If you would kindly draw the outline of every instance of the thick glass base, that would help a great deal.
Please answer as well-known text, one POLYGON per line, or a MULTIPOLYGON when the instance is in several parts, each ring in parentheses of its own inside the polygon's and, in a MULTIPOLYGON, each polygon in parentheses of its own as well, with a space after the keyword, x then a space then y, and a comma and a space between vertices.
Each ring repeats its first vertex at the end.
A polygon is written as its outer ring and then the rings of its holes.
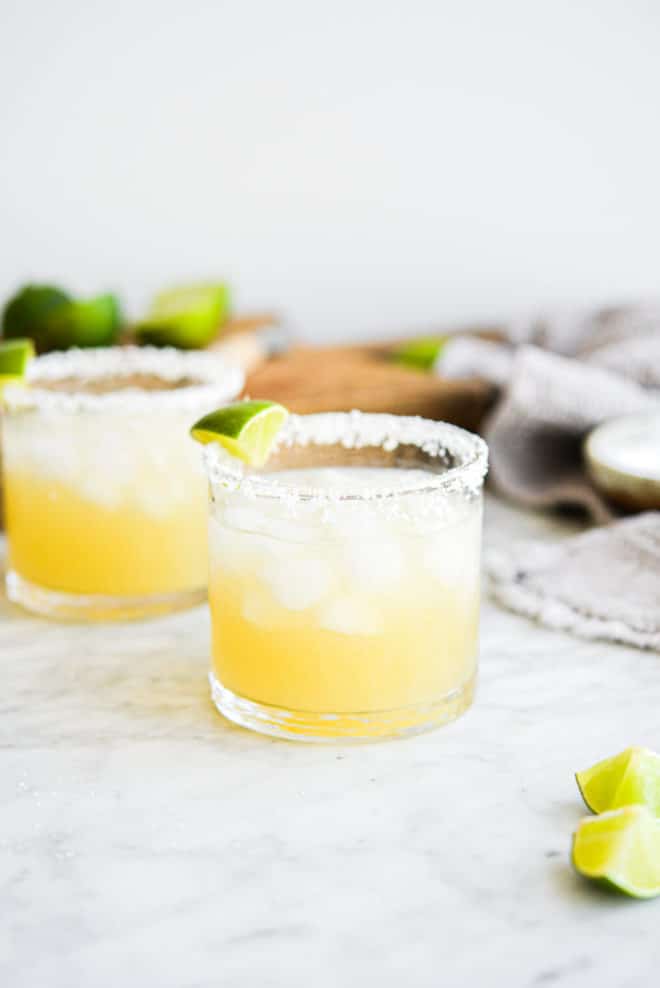
POLYGON ((222 715, 234 723, 257 732, 285 739, 312 742, 355 742, 412 736, 452 722, 469 708, 473 700, 476 683, 476 675, 461 687, 454 690, 434 702, 391 710, 361 713, 319 714, 303 711, 291 711, 258 703, 238 696, 226 688, 210 672, 209 677, 213 702, 222 715))
POLYGON ((192 607, 205 602, 207 595, 206 588, 191 591, 128 597, 94 594, 72 594, 43 588, 26 580, 11 569, 6 575, 6 589, 9 600, 37 614, 54 619, 84 622, 133 620, 167 613, 192 607))

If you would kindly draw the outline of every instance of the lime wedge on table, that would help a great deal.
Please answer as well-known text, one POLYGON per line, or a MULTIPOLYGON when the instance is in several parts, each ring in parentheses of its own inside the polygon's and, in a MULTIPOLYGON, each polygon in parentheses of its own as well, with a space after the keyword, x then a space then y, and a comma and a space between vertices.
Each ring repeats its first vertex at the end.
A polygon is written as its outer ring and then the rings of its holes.
POLYGON ((227 405, 203 417, 191 428, 191 434, 194 439, 203 444, 218 442, 232 455, 253 466, 262 466, 267 460, 276 435, 289 414, 284 407, 274 402, 263 400, 248 400, 227 405))
POLYGON ((117 336, 121 320, 118 302, 115 296, 106 294, 87 300, 75 300, 55 286, 41 285, 26 285, 7 304, 3 313, 3 334, 5 338, 29 337, 33 339, 39 351, 68 348, 74 346, 104 346, 113 343, 117 336))
POLYGON ((576 773, 576 780, 583 798, 589 809, 596 813, 615 809, 633 804, 643 804, 656 816, 660 817, 660 756, 646 748, 632 747, 581 772, 576 773))
POLYGON ((416 338, 399 345, 392 351, 393 359, 401 365, 421 370, 431 370, 446 343, 447 337, 443 336, 430 336, 416 338))
POLYGON ((183 348, 200 348, 205 346, 216 336, 219 329, 228 317, 230 302, 228 285, 222 283, 182 286, 159 294, 154 300, 146 318, 135 325, 135 332, 139 342, 162 346, 168 345, 183 348))
POLYGON ((583 818, 573 838, 572 861, 577 871, 584 876, 617 889, 635 898, 649 898, 660 895, 660 824, 648 809, 642 806, 628 806, 596 816, 583 818))

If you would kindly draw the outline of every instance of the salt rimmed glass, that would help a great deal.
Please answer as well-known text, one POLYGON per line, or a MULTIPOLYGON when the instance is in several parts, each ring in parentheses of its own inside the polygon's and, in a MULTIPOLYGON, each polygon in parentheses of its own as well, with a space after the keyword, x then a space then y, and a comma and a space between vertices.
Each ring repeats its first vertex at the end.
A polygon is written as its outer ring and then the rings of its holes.
POLYGON ((488 454, 482 439, 450 425, 415 418, 355 413, 290 416, 264 470, 248 470, 213 443, 205 449, 210 486, 210 598, 213 642, 210 681, 215 706, 230 720, 263 733, 303 740, 363 739, 414 734, 453 720, 471 704, 476 680, 478 630, 482 489, 488 454))
POLYGON ((193 605, 205 599, 208 569, 206 526, 206 484, 199 448, 189 436, 189 426, 197 417, 237 395, 243 386, 243 373, 213 355, 152 348, 127 347, 68 351, 38 358, 29 366, 27 387, 9 386, 4 391, 3 464, 6 526, 9 546, 8 597, 29 609, 53 617, 88 620, 132 618, 193 605))

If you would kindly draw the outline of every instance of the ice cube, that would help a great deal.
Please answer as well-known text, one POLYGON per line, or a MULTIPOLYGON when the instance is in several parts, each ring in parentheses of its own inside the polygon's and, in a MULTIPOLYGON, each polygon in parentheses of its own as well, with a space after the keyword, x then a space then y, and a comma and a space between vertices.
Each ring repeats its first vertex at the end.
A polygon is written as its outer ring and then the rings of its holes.
POLYGON ((379 539, 351 540, 345 545, 344 555, 351 578, 366 588, 378 591, 389 589, 402 581, 404 575, 404 564, 405 558, 402 544, 391 537, 384 537, 382 531, 379 539))
POLYGON ((258 504, 252 505, 243 502, 239 504, 231 504, 226 505, 222 514, 222 519, 227 528, 241 531, 252 532, 257 532, 262 530, 262 513, 259 508, 258 504))
POLYGON ((287 514, 286 508, 276 502, 271 504, 265 499, 251 503, 229 504, 223 510, 224 523, 229 527, 246 532, 260 533, 281 542, 300 543, 308 543, 319 538, 319 526, 307 523, 299 517, 293 518, 287 514))
POLYGON ((382 617, 373 605, 358 597, 341 596, 335 598, 324 605, 319 614, 319 621, 321 628, 345 635, 372 635, 381 633, 384 627, 382 617))
POLYGON ((80 479, 79 492, 81 498, 108 509, 117 509, 121 504, 127 494, 121 485, 117 483, 116 478, 110 478, 101 471, 91 471, 80 479))
POLYGON ((375 516, 372 506, 368 502, 352 501, 345 501, 335 507, 330 516, 329 524, 340 538, 357 540, 362 538, 377 539, 382 535, 383 527, 383 520, 375 516))
POLYGON ((479 573, 479 529, 474 525, 467 526, 463 523, 435 535, 424 548, 423 555, 424 566, 435 579, 448 586, 463 586, 477 582, 479 573))
POLYGON ((265 561, 261 575, 276 600, 287 609, 298 611, 307 609, 321 601, 331 587, 333 578, 333 568, 329 561, 307 555, 297 557, 282 553, 265 561))
POLYGON ((262 590, 252 588, 247 590, 243 598, 242 607, 242 616, 248 621, 260 627, 266 628, 272 626, 273 622, 273 609, 266 596, 262 590))
POLYGON ((238 573, 249 568, 251 564, 251 551, 252 537, 227 526, 212 517, 209 526, 209 540, 211 563, 213 567, 231 573, 238 573))
POLYGON ((288 542, 294 545, 298 544, 309 543, 319 538, 319 525, 307 524, 299 520, 269 515, 262 522, 262 530, 267 532, 269 536, 281 542, 288 542))

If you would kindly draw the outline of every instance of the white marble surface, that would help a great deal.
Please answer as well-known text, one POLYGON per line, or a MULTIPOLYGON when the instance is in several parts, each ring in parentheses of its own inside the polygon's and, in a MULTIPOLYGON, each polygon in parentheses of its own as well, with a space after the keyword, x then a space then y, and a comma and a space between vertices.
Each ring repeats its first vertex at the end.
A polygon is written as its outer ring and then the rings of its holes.
MULTIPOLYGON (((351 747, 315 747, 268 740, 227 725, 209 704, 206 683, 208 620, 204 609, 143 624, 92 628, 55 625, 31 618, 0 601, 0 985, 7 988, 271 988, 359 986, 536 986, 644 988, 656 982, 660 961, 660 901, 640 903, 607 895, 582 883, 568 867, 569 834, 583 811, 571 772, 635 742, 660 749, 660 656, 550 633, 488 604, 484 608, 480 691, 474 709, 454 725, 412 740, 351 747)), ((564 534, 568 528, 491 502, 487 522, 488 541, 534 534, 564 534)))

